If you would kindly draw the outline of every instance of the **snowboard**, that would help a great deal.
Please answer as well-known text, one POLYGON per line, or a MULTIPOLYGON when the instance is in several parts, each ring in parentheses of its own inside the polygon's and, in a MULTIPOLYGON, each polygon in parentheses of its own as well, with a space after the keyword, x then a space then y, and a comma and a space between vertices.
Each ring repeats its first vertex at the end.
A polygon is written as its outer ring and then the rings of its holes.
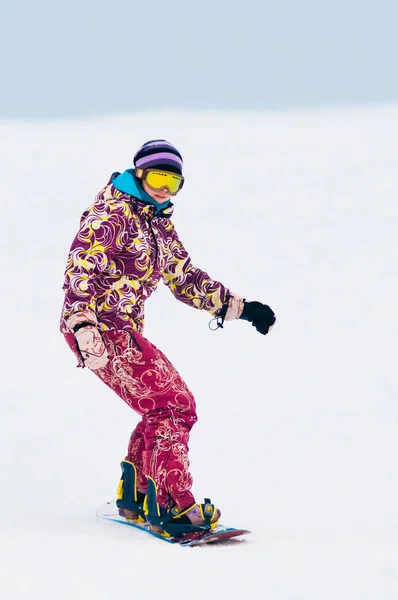
POLYGON ((97 508, 96 514, 98 518, 128 526, 139 530, 168 543, 175 544, 182 546, 198 546, 210 544, 216 544, 228 542, 229 540, 238 541, 234 539, 252 533, 248 530, 240 529, 219 524, 213 529, 209 531, 188 533, 178 537, 167 537, 153 531, 149 527, 149 523, 138 523, 127 519, 119 515, 115 500, 104 504, 97 508))

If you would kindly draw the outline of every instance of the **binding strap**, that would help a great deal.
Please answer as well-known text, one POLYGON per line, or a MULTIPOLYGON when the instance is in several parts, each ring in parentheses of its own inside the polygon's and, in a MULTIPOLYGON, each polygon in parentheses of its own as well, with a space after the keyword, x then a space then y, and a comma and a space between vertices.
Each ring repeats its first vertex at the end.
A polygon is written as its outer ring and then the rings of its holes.
POLYGON ((210 528, 211 524, 211 521, 215 511, 215 506, 210 502, 212 501, 208 498, 204 498, 204 503, 200 505, 201 514, 206 526, 210 528))

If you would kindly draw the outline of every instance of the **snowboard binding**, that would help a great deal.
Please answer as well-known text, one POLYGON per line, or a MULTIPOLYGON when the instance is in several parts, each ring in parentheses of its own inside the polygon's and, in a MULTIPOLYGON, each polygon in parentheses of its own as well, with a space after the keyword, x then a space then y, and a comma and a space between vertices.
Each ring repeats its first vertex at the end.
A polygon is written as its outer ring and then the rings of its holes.
POLYGON ((138 523, 142 523, 146 520, 143 506, 145 498, 145 494, 137 490, 137 475, 135 465, 129 461, 123 460, 121 463, 122 475, 118 485, 116 505, 118 507, 119 515, 138 523))
POLYGON ((166 537, 181 537, 188 534, 197 533, 204 533, 212 529, 217 526, 219 513, 209 499, 205 499, 204 503, 200 505, 193 504, 181 510, 176 505, 168 510, 158 504, 157 499, 157 490, 156 485, 153 479, 148 476, 148 492, 144 502, 144 511, 146 518, 150 525, 151 530, 166 537), (195 507, 200 510, 201 524, 196 524, 192 523, 187 513, 190 513, 195 507))

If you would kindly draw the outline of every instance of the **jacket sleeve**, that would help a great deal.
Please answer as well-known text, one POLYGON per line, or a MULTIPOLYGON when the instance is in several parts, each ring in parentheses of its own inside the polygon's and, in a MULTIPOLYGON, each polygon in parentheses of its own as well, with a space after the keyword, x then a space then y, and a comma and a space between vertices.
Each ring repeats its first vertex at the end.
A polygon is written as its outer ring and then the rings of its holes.
POLYGON ((166 259, 165 265, 162 272, 163 281, 168 286, 175 297, 182 302, 190 306, 201 310, 205 310, 213 314, 218 314, 226 301, 230 291, 221 283, 212 279, 207 273, 193 265, 188 253, 181 242, 172 224, 168 239, 166 259))
POLYGON ((96 201, 82 216, 78 232, 72 243, 68 257, 65 273, 65 279, 63 287, 65 298, 62 314, 64 320, 77 311, 90 310, 96 314, 96 277, 102 272, 109 269, 112 259, 116 252, 124 246, 128 237, 128 221, 127 216, 128 208, 125 203, 105 199, 101 199, 99 194, 96 201))

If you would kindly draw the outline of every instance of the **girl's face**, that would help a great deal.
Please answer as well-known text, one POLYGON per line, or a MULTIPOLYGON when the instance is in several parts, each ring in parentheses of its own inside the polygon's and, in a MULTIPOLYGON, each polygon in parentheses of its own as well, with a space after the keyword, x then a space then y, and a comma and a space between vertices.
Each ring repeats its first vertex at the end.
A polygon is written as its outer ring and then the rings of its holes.
POLYGON ((167 187, 164 187, 157 190, 153 190, 146 182, 144 179, 142 182, 142 186, 145 192, 153 199, 160 204, 161 204, 170 200, 171 196, 167 187))

